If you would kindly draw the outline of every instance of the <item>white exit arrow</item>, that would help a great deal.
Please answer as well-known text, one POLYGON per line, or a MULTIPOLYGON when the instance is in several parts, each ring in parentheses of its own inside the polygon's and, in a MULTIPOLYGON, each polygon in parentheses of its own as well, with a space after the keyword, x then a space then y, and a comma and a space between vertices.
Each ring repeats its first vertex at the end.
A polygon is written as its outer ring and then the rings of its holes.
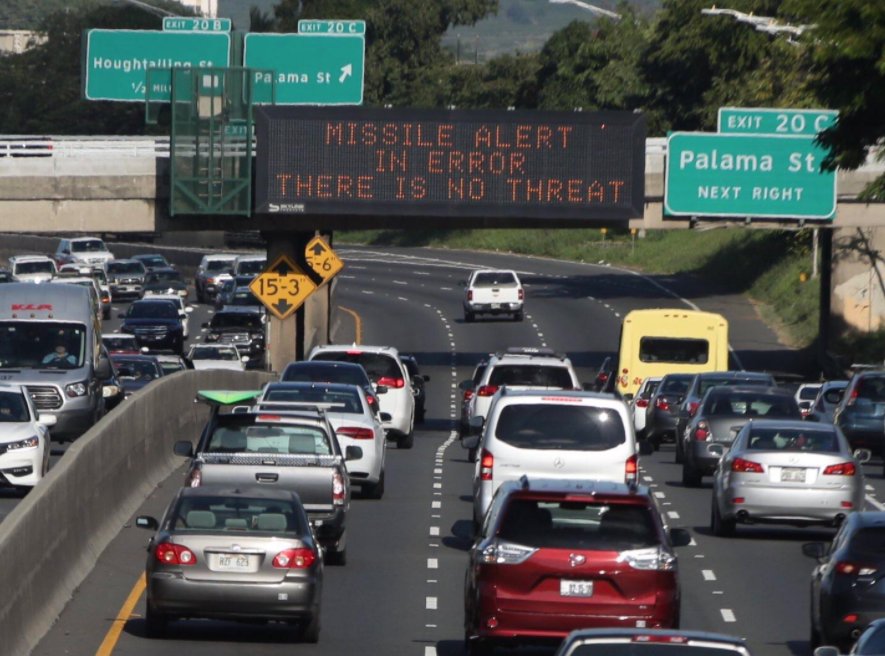
POLYGON ((341 68, 341 74, 339 77, 339 83, 343 83, 349 77, 353 75, 353 69, 352 64, 347 64, 341 68))

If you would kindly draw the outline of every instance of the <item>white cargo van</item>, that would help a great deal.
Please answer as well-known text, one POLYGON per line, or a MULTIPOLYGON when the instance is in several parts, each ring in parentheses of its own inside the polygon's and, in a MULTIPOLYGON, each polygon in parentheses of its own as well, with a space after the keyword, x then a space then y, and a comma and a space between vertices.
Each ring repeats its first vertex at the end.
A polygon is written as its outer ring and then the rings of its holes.
POLYGON ((89 288, 70 285, 37 285, 26 283, 0 284, 0 382, 19 384, 25 387, 41 415, 53 415, 57 419, 51 435, 56 440, 73 439, 89 429, 103 414, 102 382, 112 376, 110 361, 102 353, 100 337, 100 320, 94 310, 89 288))

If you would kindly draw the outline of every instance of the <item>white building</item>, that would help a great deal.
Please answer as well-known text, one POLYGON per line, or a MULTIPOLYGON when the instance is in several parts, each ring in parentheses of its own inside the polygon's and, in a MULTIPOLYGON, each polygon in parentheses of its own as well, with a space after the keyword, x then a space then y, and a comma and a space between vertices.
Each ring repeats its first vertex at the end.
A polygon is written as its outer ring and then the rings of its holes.
POLYGON ((46 37, 36 32, 27 30, 0 30, 0 54, 19 54, 32 47, 46 41, 46 37))
POLYGON ((218 0, 178 0, 180 4, 195 10, 202 14, 203 16, 213 18, 217 17, 218 7, 218 0))

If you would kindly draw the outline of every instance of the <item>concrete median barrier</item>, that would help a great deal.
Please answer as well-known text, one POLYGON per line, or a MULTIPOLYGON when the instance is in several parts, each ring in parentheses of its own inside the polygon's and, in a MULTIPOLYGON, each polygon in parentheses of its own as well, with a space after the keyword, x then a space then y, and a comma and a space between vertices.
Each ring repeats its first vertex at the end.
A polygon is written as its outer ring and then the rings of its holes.
POLYGON ((198 389, 256 389, 273 377, 264 372, 187 371, 159 380, 122 404, 77 441, 37 487, 0 523, 0 635, 4 654, 28 654, 48 630, 103 551, 154 488, 183 462, 172 453, 175 440, 196 439, 208 415, 206 406, 192 402, 198 389))

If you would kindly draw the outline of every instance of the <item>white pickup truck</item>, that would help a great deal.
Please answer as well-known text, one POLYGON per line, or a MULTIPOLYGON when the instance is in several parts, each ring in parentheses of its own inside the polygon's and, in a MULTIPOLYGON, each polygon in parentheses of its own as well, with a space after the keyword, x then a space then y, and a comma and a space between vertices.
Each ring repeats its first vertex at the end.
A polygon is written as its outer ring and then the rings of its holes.
POLYGON ((510 315, 514 320, 519 321, 523 320, 524 289, 515 271, 509 270, 478 270, 471 273, 465 284, 465 294, 463 304, 465 322, 473 322, 477 314, 510 315))

